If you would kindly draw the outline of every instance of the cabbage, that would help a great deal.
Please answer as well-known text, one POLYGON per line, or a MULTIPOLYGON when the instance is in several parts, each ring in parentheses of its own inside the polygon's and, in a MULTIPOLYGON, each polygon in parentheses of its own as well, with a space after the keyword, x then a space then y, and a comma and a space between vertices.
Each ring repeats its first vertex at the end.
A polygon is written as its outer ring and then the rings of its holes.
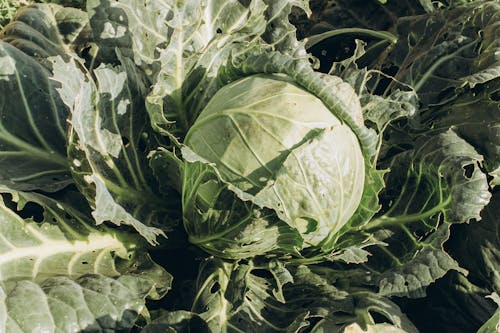
POLYGON ((498 222, 500 173, 499 42, 500 3, 492 0, 414 1, 314 1, 300 0, 119 0, 0 0, 0 297, 0 332, 292 332, 392 331, 397 332, 491 332, 498 329, 500 295, 498 222))
POLYGON ((261 206, 274 209, 280 219, 300 232, 307 244, 316 245, 330 235, 336 233, 351 217, 360 203, 364 185, 365 164, 360 145, 354 132, 328 109, 321 100, 283 76, 271 75, 252 75, 225 86, 214 95, 186 135, 185 144, 201 157, 214 164, 220 174, 221 180, 253 196, 261 206))

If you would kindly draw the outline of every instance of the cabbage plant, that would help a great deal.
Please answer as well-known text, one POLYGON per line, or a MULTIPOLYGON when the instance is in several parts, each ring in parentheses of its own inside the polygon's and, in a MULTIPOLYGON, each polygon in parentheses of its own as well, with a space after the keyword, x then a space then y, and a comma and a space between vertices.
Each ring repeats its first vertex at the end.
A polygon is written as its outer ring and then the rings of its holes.
POLYGON ((496 1, 392 1, 210 0, 161 1, 113 0, 57 1, 30 2, 1 19, 0 46, 0 332, 342 332, 357 331, 430 332, 428 316, 444 332, 494 331, 499 317, 498 247, 498 216, 499 43, 495 37, 500 9, 496 1))
MULTIPOLYGON (((194 188, 187 186, 183 189, 185 217, 184 223, 192 241, 223 255, 231 246, 233 232, 238 240, 239 234, 250 232, 247 226, 254 225, 259 228, 262 223, 268 223, 255 211, 230 221, 231 225, 225 225, 223 229, 206 231, 198 226, 200 218, 190 214, 197 208, 208 211, 219 201, 219 194, 226 187, 233 190, 241 200, 252 201, 256 206, 273 210, 277 221, 269 223, 270 228, 281 220, 298 234, 303 247, 316 246, 331 243, 338 231, 347 224, 357 209, 361 200, 365 179, 365 163, 361 145, 354 131, 344 123, 317 97, 285 77, 266 75, 251 75, 223 87, 215 94, 188 131, 184 143, 201 158, 214 164, 212 168, 218 173, 218 179, 205 179, 194 188), (217 238, 205 245, 204 239, 213 237, 212 232, 218 233, 217 238)), ((241 247, 251 247, 270 239, 265 233, 261 235, 250 233, 249 242, 241 247)), ((345 111, 361 118, 360 108, 345 111)), ((265 247, 249 254, 254 255, 271 249, 265 247)), ((189 177, 201 177, 190 172, 189 177)), ((243 255, 235 253, 236 258, 243 255)))

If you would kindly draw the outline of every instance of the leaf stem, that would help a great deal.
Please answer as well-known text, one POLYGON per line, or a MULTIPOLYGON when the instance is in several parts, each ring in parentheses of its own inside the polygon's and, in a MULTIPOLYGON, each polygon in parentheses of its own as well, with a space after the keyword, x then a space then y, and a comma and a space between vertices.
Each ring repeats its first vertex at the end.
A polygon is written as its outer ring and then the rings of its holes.
POLYGON ((397 41, 397 37, 389 32, 360 28, 343 28, 329 31, 319 34, 308 37, 306 41, 305 47, 308 49, 326 39, 337 36, 348 34, 353 34, 364 35, 381 39, 389 41, 391 44, 395 44, 397 41))

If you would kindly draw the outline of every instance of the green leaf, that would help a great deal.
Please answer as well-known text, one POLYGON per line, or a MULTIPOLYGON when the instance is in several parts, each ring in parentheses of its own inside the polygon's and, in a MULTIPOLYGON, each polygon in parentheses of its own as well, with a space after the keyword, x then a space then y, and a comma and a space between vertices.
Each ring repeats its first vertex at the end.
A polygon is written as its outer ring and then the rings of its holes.
POLYGON ((494 191, 491 201, 481 214, 482 220, 468 224, 454 226, 453 232, 453 236, 447 244, 447 248, 450 253, 469 273, 467 277, 480 287, 485 288, 489 293, 500 292, 500 273, 497 268, 500 264, 500 233, 498 219, 498 212, 500 208, 500 196, 498 191, 494 191))
POLYGON ((65 62, 59 58, 54 58, 54 80, 61 82, 62 86, 57 90, 70 110, 69 151, 71 162, 71 169, 77 184, 91 204, 94 218, 98 224, 108 221, 118 225, 125 224, 133 227, 152 244, 157 243, 156 238, 177 223, 175 210, 179 209, 177 197, 164 198, 160 194, 147 163, 148 146, 141 148, 141 142, 151 134, 147 121, 147 116, 143 108, 141 94, 144 88, 139 76, 135 71, 135 67, 125 58, 122 66, 101 65, 93 71, 96 82, 91 79, 90 73, 82 72, 75 61, 65 62))
POLYGON ((442 244, 448 239, 450 224, 467 222, 473 219, 480 219, 480 212, 488 204, 491 195, 489 191, 486 176, 480 169, 479 164, 483 158, 467 143, 451 130, 416 142, 417 149, 405 152, 395 157, 391 166, 391 170, 386 179, 387 186, 381 201, 389 203, 379 215, 362 228, 375 236, 375 238, 388 244, 388 246, 379 246, 371 250, 372 256, 368 262, 368 269, 372 270, 382 294, 391 295, 423 296, 425 287, 444 274, 450 269, 460 270, 456 262, 443 251, 442 244))
MULTIPOLYGON (((479 166, 483 158, 475 151, 473 147, 460 137, 452 129, 434 136, 421 136, 415 143, 416 148, 395 156, 390 166, 391 170, 386 180, 387 187, 384 197, 384 201, 392 203, 380 217, 369 223, 368 229, 373 229, 383 226, 397 225, 405 222, 420 221, 431 218, 436 214, 443 213, 444 222, 453 223, 460 223, 467 222, 473 218, 480 219, 480 212, 489 202, 491 194, 488 190, 486 176, 481 170, 479 166), (391 188, 392 184, 404 184, 396 188, 391 188)), ((431 227, 436 224, 428 223, 427 226, 431 227)))
POLYGON ((499 185, 500 180, 500 105, 498 100, 500 92, 500 79, 495 79, 484 84, 478 85, 473 89, 468 89, 462 93, 454 100, 448 103, 422 111, 417 119, 424 127, 425 132, 436 132, 445 131, 452 126, 457 134, 473 146, 484 158, 483 166, 493 178, 490 181, 491 186, 499 185))
POLYGON ((130 250, 140 244, 139 239, 134 240, 133 236, 118 233, 108 229, 93 227, 93 220, 86 214, 85 205, 81 208, 76 205, 83 198, 70 192, 65 194, 66 200, 57 200, 37 193, 13 191, 7 188, 1 188, 1 192, 11 194, 13 202, 17 204, 16 210, 22 211, 29 204, 37 204, 43 211, 42 222, 36 222, 31 219, 25 220, 2 202, 0 206, 2 223, 2 238, 0 242, 0 273, 2 281, 22 279, 30 279, 36 281, 42 281, 49 277, 62 275, 75 278, 85 274, 103 274, 109 276, 115 276, 119 274, 115 265, 115 259, 119 257, 125 259, 129 258, 130 250))
POLYGON ((100 227, 95 227, 84 199, 76 192, 66 191, 54 194, 50 197, 33 192, 21 192, 2 187, 1 192, 10 194, 12 198, 8 208, 2 199, 0 203, 1 237, 0 246, 0 330, 8 332, 32 332, 38 328, 50 332, 101 329, 131 329, 138 316, 145 308, 145 297, 159 299, 169 290, 172 278, 163 268, 152 262, 148 255, 136 248, 143 245, 140 237, 100 227), (31 218, 20 218, 33 204, 43 211, 42 222, 36 222, 31 218))
POLYGON ((0 108, 0 183, 24 190, 41 189, 47 191, 55 191, 71 183, 68 163, 66 159, 66 128, 65 119, 67 115, 67 110, 64 105, 56 90, 56 84, 49 79, 50 73, 42 66, 30 57, 12 46, 0 40, 0 89, 1 93, 0 108))
POLYGON ((389 56, 383 63, 396 65, 398 69, 395 78, 413 87, 416 91, 423 107, 435 104, 441 104, 446 101, 457 96, 456 89, 467 85, 472 86, 492 80, 500 75, 500 63, 498 58, 499 44, 497 36, 498 24, 500 12, 500 4, 494 1, 479 1, 447 10, 436 11, 429 14, 403 20, 398 25, 399 40, 389 56))
POLYGON ((200 312, 200 316, 206 320, 211 330, 215 332, 245 332, 249 330, 253 332, 294 332, 307 325, 303 320, 306 314, 303 309, 299 309, 299 313, 295 313, 296 309, 287 310, 285 305, 279 300, 275 298, 273 294, 277 289, 281 289, 286 282, 291 282, 288 278, 281 281, 280 276, 272 273, 273 269, 265 265, 258 268, 251 264, 247 265, 230 264, 219 260, 212 260, 204 263, 201 267, 197 282, 198 293, 193 304, 192 310, 200 312))
POLYGON ((9 43, 38 61, 49 69, 51 64, 45 60, 51 56, 64 56, 70 53, 78 54, 89 44, 91 37, 91 32, 89 28, 87 14, 84 12, 75 8, 65 7, 54 4, 31 4, 31 5, 20 8, 13 19, 4 29, 0 34, 0 39, 9 43))
POLYGON ((490 296, 496 303, 498 307, 494 314, 493 315, 485 324, 481 326, 477 333, 499 332, 500 332, 500 297, 495 293, 490 296))
POLYGON ((267 8, 265 13, 267 21, 267 27, 263 37, 264 40, 274 48, 272 49, 297 57, 305 57, 305 50, 302 42, 297 41, 295 26, 290 23, 289 20, 290 13, 294 10, 295 12, 299 11, 307 15, 311 14, 309 7, 309 1, 303 0, 289 0, 285 1, 281 0, 264 0, 267 8))
POLYGON ((98 0, 86 0, 86 6, 94 39, 98 47, 98 56, 108 61, 118 60, 115 49, 119 49, 121 54, 131 59, 138 65, 152 74, 153 65, 160 60, 157 51, 168 41, 171 34, 171 25, 182 25, 179 21, 172 20, 172 11, 179 6, 176 1, 138 1, 128 0, 122 1, 98 0))
POLYGON ((158 132, 168 137, 183 137, 202 109, 213 95, 224 83, 217 79, 219 69, 237 55, 252 50, 259 53, 264 49, 273 49, 285 51, 305 57, 304 47, 296 39, 293 26, 288 22, 288 15, 294 5, 307 11, 307 2, 282 0, 276 1, 253 0, 249 1, 216 1, 204 2, 189 0, 181 3, 174 1, 157 2, 135 1, 116 2, 106 1, 89 1, 90 19, 97 41, 104 53, 113 53, 115 48, 119 48, 122 54, 133 59, 135 63, 145 68, 153 83, 152 90, 147 99, 147 107, 153 127, 158 132))
POLYGON ((274 260, 261 262, 256 260, 245 263, 228 263, 215 259, 205 262, 201 267, 197 282, 198 293, 191 310, 200 312, 200 316, 206 320, 213 331, 256 332, 293 332, 305 330, 320 333, 322 329, 331 332, 342 332, 347 325, 357 323, 363 326, 375 324, 374 316, 408 332, 417 332, 413 325, 393 302, 368 291, 353 290, 344 290, 339 282, 341 278, 346 279, 351 277, 327 267, 317 266, 289 266, 274 260))
MULTIPOLYGON (((236 1, 220 1, 202 2, 190 0, 181 3, 174 1, 157 2, 137 1, 116 2, 112 1, 89 1, 90 19, 98 44, 104 52, 113 53, 115 48, 119 48, 122 54, 132 59, 146 70, 153 79, 153 88, 147 99, 147 106, 154 129, 168 136, 172 134, 183 136, 201 109, 221 83, 216 80, 218 68, 227 62, 233 52, 238 53, 258 44, 260 36, 265 32, 266 24, 264 12, 267 8, 262 0, 254 0, 246 2, 236 1)), ((287 1, 280 1, 275 4, 285 10, 290 7, 287 1)), ((290 34, 282 41, 277 41, 290 46, 290 34)), ((283 17, 276 15, 274 23, 279 24, 283 17)), ((276 36, 268 36, 274 41, 276 36)))
POLYGON ((273 211, 267 209, 263 209, 250 201, 242 201, 234 191, 229 189, 227 184, 223 182, 215 167, 209 164, 187 148, 183 147, 183 156, 186 161, 184 166, 183 181, 183 196, 182 201, 184 224, 190 242, 219 257, 228 258, 246 258, 271 252, 287 253, 296 253, 302 246, 302 238, 296 230, 277 218, 273 211))
POLYGON ((156 319, 142 329, 140 333, 154 333, 158 332, 179 333, 187 333, 191 332, 208 333, 210 332, 207 323, 197 314, 183 310, 176 310, 178 311, 167 312, 156 319))
POLYGON ((147 271, 143 271, 139 274, 123 275, 117 278, 106 277, 101 275, 86 275, 74 280, 64 276, 50 278, 39 284, 29 280, 19 280, 8 283, 3 283, 0 292, 0 329, 6 332, 27 333, 41 330, 45 332, 102 331, 129 331, 134 325, 140 313, 145 310, 145 297, 156 294, 156 288, 160 287, 154 275, 147 271))

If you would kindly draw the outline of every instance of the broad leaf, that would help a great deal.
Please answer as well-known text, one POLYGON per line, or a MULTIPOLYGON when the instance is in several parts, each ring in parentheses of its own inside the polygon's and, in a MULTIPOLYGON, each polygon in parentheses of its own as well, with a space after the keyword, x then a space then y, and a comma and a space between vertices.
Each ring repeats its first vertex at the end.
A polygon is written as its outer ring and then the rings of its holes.
POLYGON ((165 199, 160 195, 156 184, 149 168, 146 156, 148 147, 141 146, 143 141, 149 138, 147 116, 143 108, 141 94, 144 88, 143 83, 135 71, 135 67, 125 59, 123 66, 100 65, 93 73, 97 82, 92 81, 90 74, 81 71, 75 59, 67 63, 59 58, 54 58, 54 80, 61 82, 62 86, 58 91, 71 113, 70 119, 71 125, 69 133, 71 168, 77 184, 90 202, 94 210, 92 214, 98 224, 108 221, 118 225, 123 224, 132 226, 151 243, 156 243, 156 237, 163 234, 177 222, 175 212, 178 207, 176 196, 165 199))
POLYGON ((500 87, 500 79, 498 78, 482 85, 478 85, 473 89, 467 89, 457 98, 451 102, 436 107, 432 107, 420 113, 417 119, 419 123, 417 130, 423 130, 427 132, 436 132, 445 131, 452 126, 459 136, 460 136, 473 146, 480 153, 484 156, 484 167, 493 178, 489 181, 492 187, 500 184, 500 146, 497 141, 500 136, 500 105, 499 101, 500 87))
POLYGON ((170 289, 171 277, 163 268, 152 262, 148 255, 134 250, 143 243, 138 236, 94 226, 89 210, 79 194, 68 191, 61 194, 54 194, 54 198, 31 192, 21 192, 2 187, 1 192, 10 194, 11 201, 6 201, 12 209, 7 207, 4 202, 0 203, 1 237, 0 246, 0 330, 8 332, 31 332, 42 329, 47 332, 106 329, 130 329, 145 306, 145 297, 160 298, 170 289), (24 219, 20 216, 28 212, 36 206, 43 211, 42 216, 24 219), (41 218, 42 222, 35 222, 33 218, 41 218))
POLYGON ((125 258, 129 256, 127 248, 133 244, 127 244, 116 235, 102 230, 92 228, 92 221, 77 215, 72 220, 66 217, 71 211, 66 211, 62 205, 50 198, 34 194, 12 192, 15 200, 19 202, 18 209, 22 209, 26 202, 34 202, 43 206, 44 212, 44 220, 40 223, 23 219, 3 204, 0 206, 2 223, 1 222, 2 236, 0 244, 0 272, 2 281, 29 278, 37 281, 52 276, 64 275, 70 277, 77 277, 87 273, 98 273, 113 276, 117 276, 114 255, 125 258))
POLYGON ((68 112, 57 92, 55 83, 49 80, 50 72, 32 58, 10 45, 0 40, 0 182, 22 190, 41 189, 47 191, 55 191, 71 183, 68 163, 66 157, 66 125, 65 120, 68 112))
POLYGON ((11 44, 28 55, 32 57, 50 69, 50 63, 45 60, 51 56, 64 56, 70 53, 80 54, 83 49, 88 46, 91 38, 91 32, 89 28, 87 14, 80 10, 69 7, 64 7, 54 4, 33 4, 19 9, 14 18, 0 33, 0 39, 11 44))
POLYGON ((362 228, 389 246, 377 246, 371 250, 372 256, 367 264, 382 294, 422 296, 426 286, 442 276, 450 269, 460 270, 456 262, 443 251, 442 245, 449 237, 449 224, 468 222, 472 219, 480 219, 480 212, 488 203, 491 195, 489 191, 486 176, 480 169, 479 164, 482 158, 470 145, 450 130, 444 133, 416 142, 417 149, 403 153, 394 158, 390 172, 385 180, 387 185, 382 200, 390 204, 379 215, 362 228))
POLYGON ((88 1, 91 24, 98 43, 105 53, 114 53, 115 48, 144 68, 153 79, 152 91, 147 98, 147 109, 150 114, 153 127, 159 132, 169 137, 173 135, 183 137, 203 107, 223 83, 217 77, 219 69, 237 55, 254 49, 258 52, 264 48, 287 51, 304 57, 305 53, 302 44, 298 43, 293 32, 293 27, 288 21, 288 15, 293 4, 307 10, 307 4, 303 1, 275 1, 253 0, 245 2, 216 0, 204 2, 191 0, 180 3, 175 1, 157 2, 135 1, 116 2, 108 1, 88 1))
POLYGON ((190 242, 198 245, 208 252, 223 258, 246 258, 275 251, 285 254, 290 253, 296 253, 302 246, 302 238, 298 231, 277 218, 274 212, 268 209, 263 209, 250 201, 244 201, 222 181, 215 167, 209 164, 185 147, 182 156, 186 159, 183 176, 183 196, 182 200, 184 224, 190 242))
POLYGON ((191 311, 201 311, 200 316, 205 319, 212 331, 257 332, 293 332, 305 330, 316 332, 323 330, 330 332, 342 332, 345 327, 356 322, 364 326, 375 324, 373 315, 377 315, 385 321, 408 332, 416 332, 414 327, 394 303, 373 293, 365 291, 345 290, 337 286, 337 282, 341 277, 348 278, 341 273, 325 267, 313 266, 286 267, 283 263, 274 260, 267 262, 251 261, 247 264, 231 264, 216 260, 211 260, 202 265, 197 283, 198 293, 191 311))
POLYGON ((189 311, 181 310, 176 310, 178 311, 167 312, 154 320, 140 331, 142 333, 154 333, 158 332, 181 333, 193 332, 202 333, 210 333, 208 325, 199 315, 189 311))
POLYGON ((498 57, 500 43, 497 38, 498 24, 500 12, 500 4, 494 1, 481 1, 472 3, 449 10, 443 10, 413 18, 402 19, 398 26, 399 40, 389 56, 384 62, 386 66, 392 65, 397 67, 396 78, 412 86, 418 94, 422 106, 437 104, 442 104, 448 100, 457 96, 455 89, 468 85, 472 86, 492 80, 500 75, 500 63, 498 57))
POLYGON ((148 270, 141 270, 141 272, 126 274, 116 278, 99 275, 86 275, 74 280, 64 276, 54 277, 48 279, 39 284, 29 280, 19 280, 6 283, 2 283, 0 290, 0 329, 5 332, 26 333, 37 331, 49 332, 112 331, 129 331, 134 325, 138 317, 145 309, 145 298, 150 296, 156 298, 163 296, 167 289, 165 285, 168 280, 162 279, 158 273, 159 267, 154 267, 148 270))

